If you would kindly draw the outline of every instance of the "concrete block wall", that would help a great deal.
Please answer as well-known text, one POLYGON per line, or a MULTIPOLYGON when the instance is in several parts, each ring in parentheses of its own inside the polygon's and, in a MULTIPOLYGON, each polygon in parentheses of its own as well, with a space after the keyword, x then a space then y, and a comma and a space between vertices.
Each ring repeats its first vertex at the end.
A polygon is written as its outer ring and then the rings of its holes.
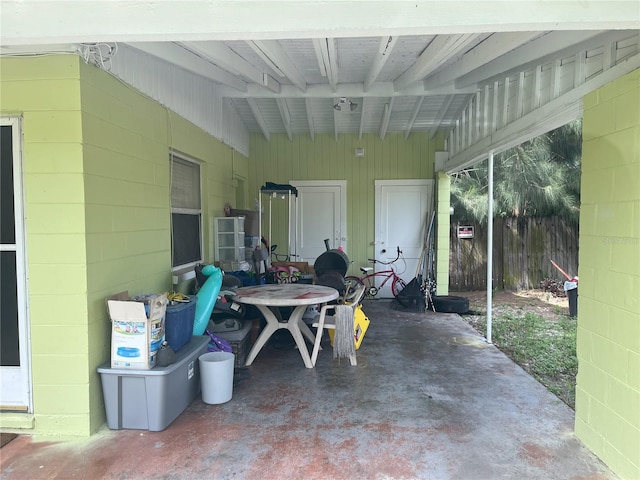
POLYGON ((0 58, 0 115, 23 116, 23 158, 27 256, 33 406, 33 413, 0 413, 0 425, 43 436, 89 436, 104 424, 105 418, 100 380, 95 368, 110 358, 110 325, 104 298, 125 289, 132 294, 166 291, 171 288, 170 179, 170 150, 175 149, 201 162, 204 261, 213 261, 212 217, 223 215, 223 205, 236 199, 233 176, 248 177, 248 159, 175 114, 101 70, 83 63, 78 56, 61 55, 32 58, 0 58))
POLYGON ((2 413, 2 424, 17 428, 36 428, 45 431, 67 431, 88 432, 90 374, 86 362, 88 347, 87 324, 85 219, 84 208, 85 194, 82 152, 82 123, 79 61, 72 56, 47 56, 36 59, 0 58, 0 112, 4 115, 22 116, 24 205, 26 220, 30 328, 33 407, 37 415, 2 413))
POLYGON ((577 346, 579 365, 576 396, 576 435, 622 478, 640 478, 640 70, 636 70, 588 95, 584 100, 583 147, 580 230, 578 326, 577 346))

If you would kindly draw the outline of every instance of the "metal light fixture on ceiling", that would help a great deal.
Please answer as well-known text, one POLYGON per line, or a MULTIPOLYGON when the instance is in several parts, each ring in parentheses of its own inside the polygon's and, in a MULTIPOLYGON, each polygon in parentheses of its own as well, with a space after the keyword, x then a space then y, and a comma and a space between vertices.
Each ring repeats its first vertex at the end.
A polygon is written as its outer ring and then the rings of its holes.
POLYGON ((343 106, 349 106, 350 111, 354 111, 357 108, 358 104, 353 102, 349 99, 345 97, 340 97, 337 103, 333 105, 333 108, 338 111, 341 111, 343 106))

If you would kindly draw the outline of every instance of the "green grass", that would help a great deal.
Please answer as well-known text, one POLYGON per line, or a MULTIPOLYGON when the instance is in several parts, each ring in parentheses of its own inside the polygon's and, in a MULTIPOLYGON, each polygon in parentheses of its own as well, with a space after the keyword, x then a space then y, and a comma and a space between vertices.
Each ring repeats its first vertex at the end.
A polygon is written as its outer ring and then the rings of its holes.
MULTIPOLYGON (((496 346, 563 401, 572 408, 575 408, 575 382, 578 366, 576 351, 577 320, 562 316, 552 321, 530 312, 525 312, 519 309, 506 311, 492 318, 492 341, 496 346)), ((466 317, 468 321, 486 337, 486 316, 479 317, 466 317)))

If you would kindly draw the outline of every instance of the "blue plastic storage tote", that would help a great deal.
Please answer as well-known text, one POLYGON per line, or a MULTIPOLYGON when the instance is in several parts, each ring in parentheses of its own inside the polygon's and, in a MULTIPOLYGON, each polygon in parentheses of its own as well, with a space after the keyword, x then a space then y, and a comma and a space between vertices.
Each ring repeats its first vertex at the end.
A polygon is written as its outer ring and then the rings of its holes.
POLYGON ((193 333, 197 296, 189 296, 190 302, 186 303, 177 303, 173 305, 167 305, 166 309, 165 326, 165 339, 173 350, 177 352, 190 341, 193 333))

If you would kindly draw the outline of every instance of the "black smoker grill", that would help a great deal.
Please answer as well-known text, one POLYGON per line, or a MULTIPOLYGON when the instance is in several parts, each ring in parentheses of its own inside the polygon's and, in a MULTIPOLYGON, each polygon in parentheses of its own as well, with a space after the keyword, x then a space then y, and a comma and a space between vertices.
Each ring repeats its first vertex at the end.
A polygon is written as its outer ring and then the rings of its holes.
POLYGON ((316 284, 335 288, 339 291, 340 295, 344 295, 346 288, 344 279, 350 262, 347 256, 342 250, 336 249, 329 249, 328 239, 324 239, 327 250, 318 257, 314 264, 314 268, 317 278, 316 284))

